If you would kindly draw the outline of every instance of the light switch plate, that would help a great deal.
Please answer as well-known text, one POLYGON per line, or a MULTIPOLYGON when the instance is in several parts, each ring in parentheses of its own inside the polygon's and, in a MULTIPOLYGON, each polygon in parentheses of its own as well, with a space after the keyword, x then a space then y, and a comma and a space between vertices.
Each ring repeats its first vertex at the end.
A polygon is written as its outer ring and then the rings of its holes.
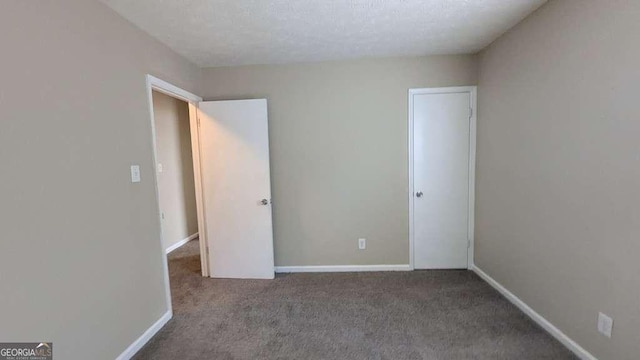
POLYGON ((138 165, 132 165, 131 168, 131 182, 134 183, 139 183, 141 180, 140 170, 140 166, 138 165))
POLYGON ((598 315, 598 320, 597 327, 599 332, 609 338, 611 338, 612 334, 613 320, 612 318, 600 312, 598 315))
POLYGON ((158 163, 157 166, 157 171, 158 173, 162 173, 163 171, 163 167, 162 163, 158 163))

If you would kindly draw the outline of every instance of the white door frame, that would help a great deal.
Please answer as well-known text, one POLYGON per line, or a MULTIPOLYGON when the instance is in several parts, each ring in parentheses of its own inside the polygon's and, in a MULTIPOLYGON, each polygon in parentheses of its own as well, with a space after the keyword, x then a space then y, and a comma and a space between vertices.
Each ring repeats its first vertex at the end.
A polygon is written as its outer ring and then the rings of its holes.
POLYGON ((409 228, 410 256, 410 266, 413 271, 414 267, 414 194, 414 181, 413 177, 414 171, 414 146, 413 142, 414 128, 413 99, 415 95, 428 94, 465 93, 470 93, 470 109, 471 113, 470 120, 469 159, 469 187, 468 226, 468 238, 469 244, 467 258, 468 269, 472 269, 474 262, 474 228, 475 188, 476 139, 477 86, 462 86, 460 87, 425 88, 409 89, 408 96, 408 169, 409 191, 408 195, 409 201, 409 228))
POLYGON ((168 309, 172 315, 172 307, 169 278, 167 255, 164 248, 163 239, 161 212, 160 208, 159 191, 157 172, 157 150, 156 131, 153 104, 153 92, 154 90, 184 101, 188 103, 189 109, 193 161, 194 163, 194 177, 199 236, 200 240, 200 251, 203 276, 208 276, 208 267, 205 232, 203 228, 204 224, 204 210, 202 204, 202 192, 200 170, 199 137, 197 119, 197 113, 198 103, 202 101, 202 98, 165 81, 148 74, 146 76, 146 86, 148 101, 151 128, 153 163, 154 173, 152 178, 155 188, 155 197, 160 227, 160 245, 163 268, 166 298, 168 309))

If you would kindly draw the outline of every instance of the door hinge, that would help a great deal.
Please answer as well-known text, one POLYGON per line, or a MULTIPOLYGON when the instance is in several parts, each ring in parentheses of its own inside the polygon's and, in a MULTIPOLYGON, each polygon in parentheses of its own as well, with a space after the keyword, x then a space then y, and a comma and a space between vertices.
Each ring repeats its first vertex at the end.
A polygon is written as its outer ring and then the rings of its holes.
POLYGON ((471 242, 468 238, 467 245, 468 250, 471 246, 471 242))
POLYGON ((474 108, 470 107, 469 116, 470 120, 473 116, 473 109, 474 108))

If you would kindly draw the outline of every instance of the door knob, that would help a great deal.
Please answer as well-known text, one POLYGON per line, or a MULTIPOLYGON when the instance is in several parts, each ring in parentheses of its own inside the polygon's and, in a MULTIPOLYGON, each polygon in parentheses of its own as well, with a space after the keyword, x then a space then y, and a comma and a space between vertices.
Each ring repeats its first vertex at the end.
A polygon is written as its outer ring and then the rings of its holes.
POLYGON ((419 198, 423 196, 423 192, 419 191, 421 192, 417 192, 416 194, 416 198, 417 197, 419 198))
POLYGON ((260 202, 261 205, 268 205, 269 203, 270 202, 266 199, 262 199, 260 202))

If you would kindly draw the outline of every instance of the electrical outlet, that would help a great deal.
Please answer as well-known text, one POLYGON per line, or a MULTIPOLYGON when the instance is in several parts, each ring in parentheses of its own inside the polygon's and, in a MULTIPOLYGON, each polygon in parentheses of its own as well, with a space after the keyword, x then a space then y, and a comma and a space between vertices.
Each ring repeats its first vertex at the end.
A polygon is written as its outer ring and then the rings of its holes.
POLYGON ((157 171, 158 173, 162 173, 163 171, 163 167, 162 163, 158 163, 157 166, 157 171))
POLYGON ((599 332, 609 338, 612 336, 613 320, 612 318, 602 313, 598 313, 598 320, 597 327, 599 332))
POLYGON ((360 250, 362 250, 366 249, 366 240, 365 238, 362 238, 358 239, 358 246, 360 250))

